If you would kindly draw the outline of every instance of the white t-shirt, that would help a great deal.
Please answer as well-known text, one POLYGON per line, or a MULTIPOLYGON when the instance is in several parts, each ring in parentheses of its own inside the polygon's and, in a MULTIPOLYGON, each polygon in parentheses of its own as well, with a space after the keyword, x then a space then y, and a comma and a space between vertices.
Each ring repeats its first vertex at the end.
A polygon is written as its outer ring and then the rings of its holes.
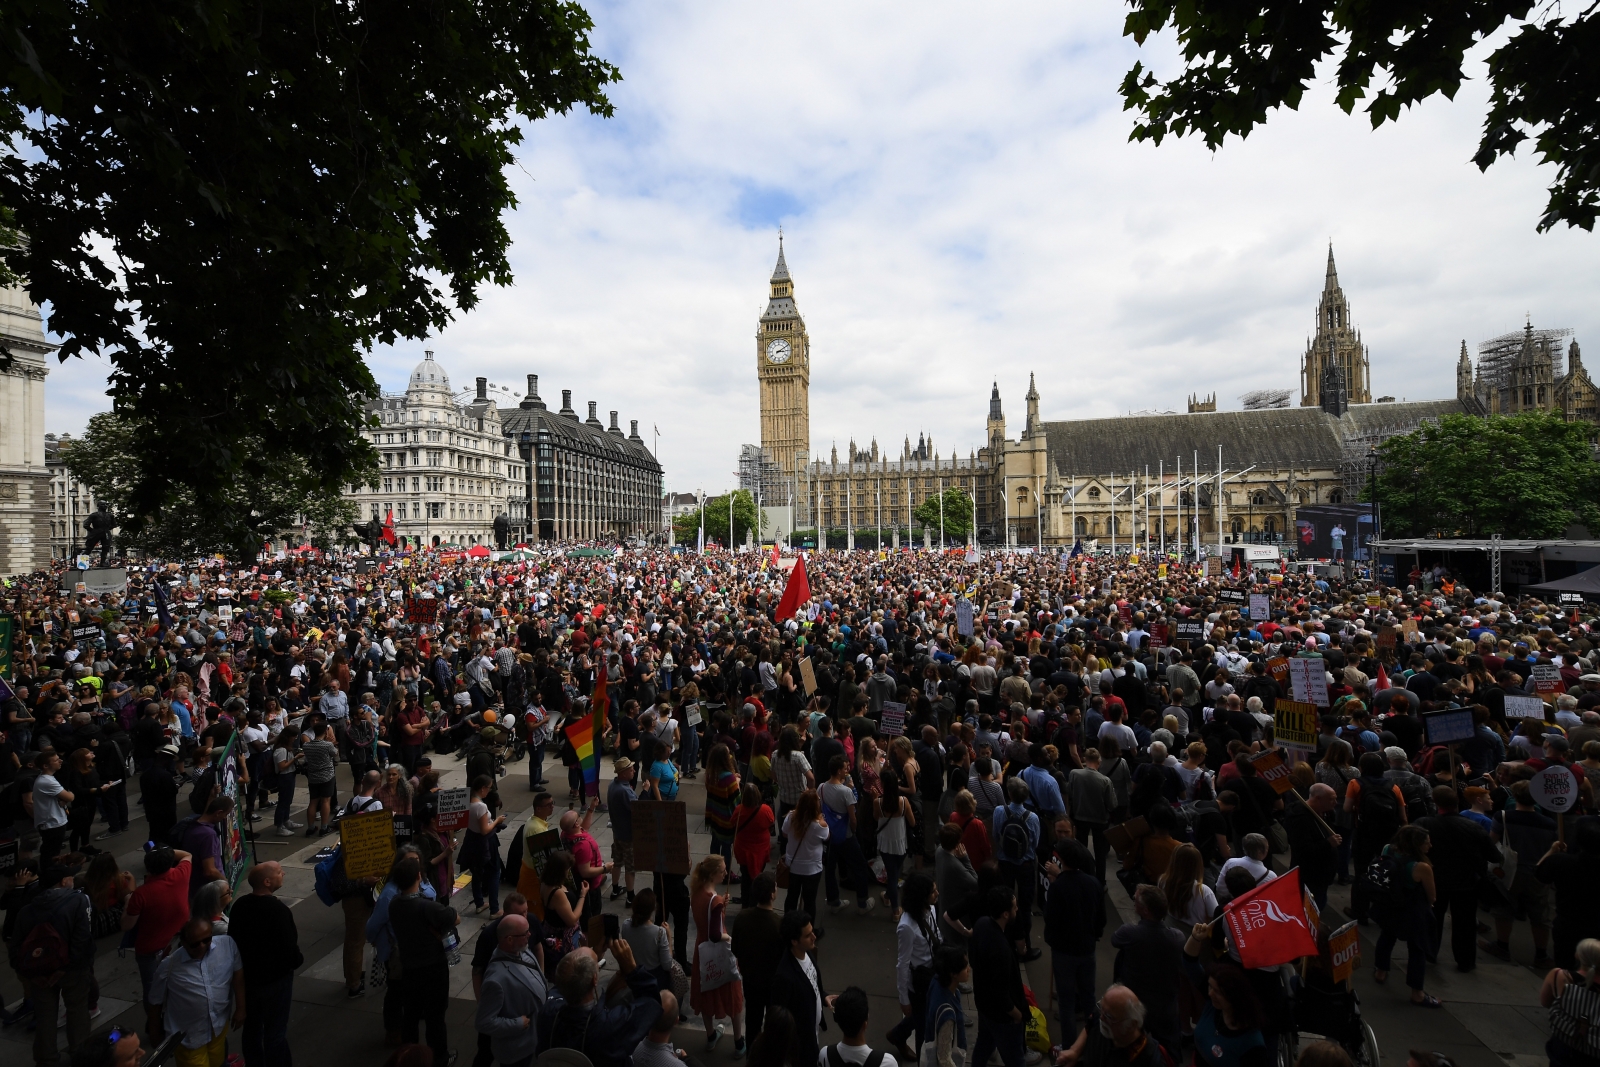
POLYGON ((68 820, 66 806, 58 797, 64 789, 54 776, 47 774, 41 774, 34 780, 33 791, 34 807, 33 814, 35 827, 42 830, 66 825, 68 820))
MULTIPOLYGON (((868 1044, 853 1046, 840 1042, 832 1046, 825 1046, 818 1051, 818 1067, 830 1067, 829 1048, 833 1048, 844 1063, 854 1065, 859 1065, 864 1063, 873 1050, 868 1044)), ((897 1062, 893 1054, 885 1053, 882 1061, 883 1067, 897 1067, 897 1062)))

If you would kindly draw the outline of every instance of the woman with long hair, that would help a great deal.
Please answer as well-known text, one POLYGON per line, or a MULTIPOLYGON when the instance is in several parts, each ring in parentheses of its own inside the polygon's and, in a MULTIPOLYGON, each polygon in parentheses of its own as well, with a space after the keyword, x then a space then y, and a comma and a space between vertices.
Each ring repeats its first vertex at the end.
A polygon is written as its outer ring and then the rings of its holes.
POLYGON ((191 917, 196 918, 204 918, 211 921, 214 934, 226 934, 228 930, 227 908, 231 905, 233 898, 231 887, 225 879, 216 879, 205 884, 197 891, 191 909, 191 917))
POLYGON ((386 810, 394 814, 410 815, 412 802, 412 789, 401 765, 397 763, 391 763, 385 768, 385 779, 374 794, 386 810))
POLYGON ((673 963, 668 930, 653 920, 657 902, 653 888, 645 888, 636 894, 630 907, 630 917, 623 920, 620 928, 621 936, 628 942, 638 966, 654 976, 660 989, 667 990, 672 988, 671 964, 673 963))
POLYGON ((783 862, 788 868, 789 885, 784 908, 786 913, 800 908, 815 919, 818 915, 816 905, 817 893, 824 869, 823 850, 829 836, 829 828, 822 814, 818 793, 813 788, 802 792, 794 808, 785 817, 782 824, 783 862))
MULTIPOLYGON (((732 852, 739 864, 741 895, 741 908, 751 906, 750 890, 755 877, 762 873, 770 857, 771 849, 771 832, 775 819, 770 807, 764 803, 759 787, 752 782, 743 786, 740 805, 734 809, 733 818, 732 852)), ((724 746, 718 745, 713 751, 727 751, 724 746)))
POLYGON ((460 866, 471 872, 474 912, 481 914, 487 909, 494 918, 500 914, 500 874, 501 866, 497 832, 506 820, 506 815, 492 813, 487 799, 495 786, 491 776, 480 775, 471 782, 467 825, 459 859, 460 866))
POLYGON ((908 828, 916 821, 908 799, 902 792, 899 773, 886 767, 881 777, 882 789, 881 795, 873 800, 872 810, 877 830, 876 844, 886 872, 883 902, 892 912, 892 918, 898 922, 902 913, 899 897, 899 878, 909 846, 908 828))
POLYGON ((706 944, 729 941, 729 937, 722 925, 728 897, 714 891, 726 874, 726 863, 720 855, 712 854, 701 860, 693 870, 690 884, 691 902, 696 930, 695 965, 691 974, 691 1007, 703 1019, 707 1035, 706 1048, 708 1052, 716 1046, 721 1035, 715 1021, 723 1016, 730 1019, 735 1040, 734 1053, 736 1058, 744 1055, 743 1017, 744 1001, 741 980, 734 979, 714 989, 701 989, 701 954, 706 944))
POLYGON ((1436 895, 1433 867, 1428 859, 1432 841, 1427 830, 1413 824, 1400 827, 1383 851, 1382 858, 1393 887, 1385 899, 1373 900, 1372 911, 1382 930, 1376 945, 1375 981, 1382 985, 1388 977, 1392 949, 1397 940, 1406 940, 1408 951, 1406 982, 1411 991, 1411 1003, 1435 1009, 1442 1006, 1439 999, 1423 991, 1428 956, 1432 954, 1432 908, 1436 895))
POLYGON ((940 948, 933 957, 933 980, 929 985, 922 1031, 923 1053, 920 1062, 930 1067, 965 1067, 968 1050, 960 986, 971 980, 972 974, 968 955, 964 949, 947 945, 940 948), (931 1056, 927 1050, 931 1044, 933 1050, 931 1056))
POLYGON ((94 939, 119 931, 126 902, 137 887, 133 874, 122 868, 115 855, 108 851, 102 851, 91 860, 80 886, 91 902, 91 931, 94 939))
POLYGON ((896 982, 899 1002, 903 1017, 888 1031, 887 1038, 899 1062, 913 1063, 916 1059, 906 1045, 906 1039, 915 1035, 919 1048, 924 1037, 924 1022, 929 991, 934 975, 934 956, 941 944, 936 910, 939 894, 933 879, 923 872, 915 872, 907 878, 903 892, 904 910, 898 921, 896 932, 897 948, 896 982))
POLYGON ((60 775, 61 786, 74 795, 68 810, 68 851, 91 856, 100 851, 90 845, 93 836, 92 827, 101 796, 110 790, 110 784, 103 784, 95 768, 95 751, 86 747, 73 751, 68 758, 66 772, 60 775))
POLYGON ((793 724, 782 728, 778 739, 776 752, 772 758, 772 770, 775 781, 778 803, 776 814, 780 821, 797 802, 802 791, 815 788, 815 775, 807 759, 801 751, 802 743, 799 731, 793 724))
POLYGON ((714 745, 706 758, 705 805, 705 820, 711 831, 711 850, 731 863, 734 853, 738 799, 741 794, 741 783, 731 751, 723 744, 714 745))
POLYGON ((563 849, 550 853, 540 874, 539 899, 543 913, 542 920, 547 927, 555 932, 555 944, 552 959, 551 948, 547 943, 546 970, 551 974, 559 959, 581 944, 581 916, 589 889, 587 879, 576 879, 576 891, 569 888, 575 863, 572 853, 563 849))
POLYGON ((1156 883, 1166 898, 1168 906, 1168 921, 1179 930, 1188 931, 1197 923, 1209 923, 1216 910, 1217 902, 1213 889, 1206 884, 1204 860, 1197 846, 1186 842, 1178 846, 1172 853, 1165 872, 1156 883))

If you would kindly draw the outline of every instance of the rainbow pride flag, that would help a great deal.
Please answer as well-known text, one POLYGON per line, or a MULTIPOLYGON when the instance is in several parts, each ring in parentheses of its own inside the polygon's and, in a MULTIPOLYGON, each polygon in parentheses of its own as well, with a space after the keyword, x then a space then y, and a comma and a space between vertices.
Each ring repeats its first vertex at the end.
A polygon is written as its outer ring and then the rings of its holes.
POLYGON ((599 754, 600 738, 595 732, 593 715, 586 715, 565 728, 565 733, 579 759, 586 795, 599 797, 599 754))

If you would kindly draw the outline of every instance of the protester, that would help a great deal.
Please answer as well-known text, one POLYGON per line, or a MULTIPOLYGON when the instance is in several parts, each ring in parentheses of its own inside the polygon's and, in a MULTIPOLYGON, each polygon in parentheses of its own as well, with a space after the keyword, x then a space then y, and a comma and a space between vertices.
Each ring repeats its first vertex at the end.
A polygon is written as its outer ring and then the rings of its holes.
POLYGON ((252 891, 233 904, 229 936, 234 942, 243 965, 246 1011, 242 1043, 247 1067, 290 1067, 292 1060, 288 1035, 295 971, 305 962, 298 945, 298 933, 292 910, 275 896, 284 883, 281 864, 268 860, 251 867, 246 877, 252 891))
POLYGON ((183 925, 179 945, 156 969, 149 996, 162 1029, 183 1034, 175 1062, 182 1067, 222 1067, 226 1057, 229 1031, 242 1024, 247 1016, 248 1003, 242 961, 235 942, 227 935, 213 934, 210 921, 195 917, 183 925))
POLYGON ((81 857, 67 853, 44 867, 35 892, 16 918, 9 941, 10 955, 36 1019, 33 1046, 35 1063, 43 1065, 59 1063, 58 1016, 64 1004, 67 1050, 72 1053, 88 1038, 91 988, 94 982, 94 943, 91 930, 91 907, 88 897, 74 885, 81 868, 81 857))

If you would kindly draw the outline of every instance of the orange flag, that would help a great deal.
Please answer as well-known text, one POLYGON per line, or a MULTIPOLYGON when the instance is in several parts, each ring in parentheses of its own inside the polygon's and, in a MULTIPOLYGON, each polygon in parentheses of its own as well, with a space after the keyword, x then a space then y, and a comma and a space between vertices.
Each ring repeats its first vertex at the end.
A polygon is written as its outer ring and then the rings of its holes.
POLYGON ((795 565, 788 578, 785 589, 777 609, 775 617, 776 621, 781 622, 794 616, 801 605, 811 598, 811 592, 805 569, 804 555, 797 557, 795 565))

